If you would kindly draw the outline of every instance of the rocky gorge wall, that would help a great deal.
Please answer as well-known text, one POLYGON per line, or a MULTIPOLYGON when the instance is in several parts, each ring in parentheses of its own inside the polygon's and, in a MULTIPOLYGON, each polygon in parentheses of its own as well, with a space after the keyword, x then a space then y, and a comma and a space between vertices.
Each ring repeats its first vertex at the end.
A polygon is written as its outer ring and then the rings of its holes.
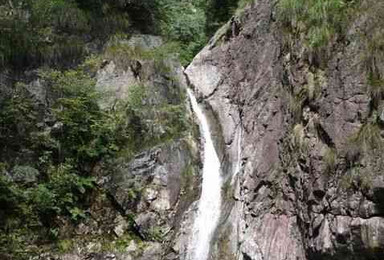
MULTIPOLYGON (((112 232, 117 239, 125 237, 130 228, 130 222, 134 222, 135 231, 139 238, 137 241, 133 240, 124 248, 106 250, 101 247, 100 243, 94 241, 80 245, 77 252, 60 256, 60 259, 119 259, 123 260, 138 259, 177 259, 186 254, 189 240, 189 234, 195 210, 194 202, 198 199, 200 188, 200 149, 198 128, 186 97, 186 90, 187 86, 181 65, 172 57, 161 58, 160 60, 138 58, 129 60, 127 67, 113 60, 105 60, 103 65, 97 72, 95 76, 97 80, 96 87, 104 96, 101 106, 113 108, 119 100, 127 99, 131 95, 130 87, 140 85, 145 86, 148 92, 145 98, 140 100, 148 109, 163 104, 180 104, 186 108, 184 115, 192 126, 184 136, 165 141, 153 147, 147 147, 133 157, 123 155, 119 157, 114 158, 112 162, 101 162, 95 170, 98 184, 108 191, 113 207, 105 209, 101 212, 95 212, 95 216, 102 217, 106 222, 101 227, 108 223, 105 232, 112 232)), ((149 35, 135 35, 127 42, 121 43, 126 45, 138 46, 144 50, 152 50, 162 46, 163 42, 160 37, 149 35)), ((147 120, 155 121, 162 116, 160 111, 154 109, 149 114, 147 120)), ((87 237, 100 230, 90 222, 91 231, 81 234, 87 237)), ((101 204, 99 210, 106 206, 101 204)))
MULTIPOLYGON (((128 127, 127 135, 135 134, 137 140, 127 142, 114 155, 102 157, 88 169, 95 187, 87 199, 85 215, 78 221, 73 221, 65 216, 57 216, 52 224, 57 230, 57 239, 44 241, 37 253, 30 253, 24 259, 59 260, 96 259, 119 259, 123 260, 138 259, 177 259, 186 252, 195 206, 193 202, 198 199, 200 188, 200 149, 198 128, 186 97, 187 86, 181 65, 172 55, 155 53, 164 45, 162 38, 150 35, 135 35, 126 40, 115 42, 115 50, 129 53, 108 56, 104 53, 98 54, 105 59, 97 60, 96 65, 87 71, 90 75, 98 96, 98 105, 107 113, 125 108, 123 114, 114 114, 123 118, 122 125, 135 126, 133 130, 128 127), (138 143, 138 148, 131 147, 138 143), (167 123, 173 118, 172 123, 167 123)), ((31 77, 18 79, 12 73, 1 75, 0 92, 5 94, 3 102, 10 98, 8 92, 12 92, 12 81, 26 81, 23 87, 36 105, 41 108, 41 126, 48 134, 63 127, 63 123, 49 113, 55 97, 52 93, 52 88, 35 70, 23 74, 31 77), (50 121, 44 117, 50 115, 50 121)), ((40 175, 39 170, 31 167, 36 176, 19 176, 17 180, 14 169, 1 171, 0 177, 6 176, 11 183, 26 179, 30 188, 39 187, 40 175)), ((26 164, 28 157, 22 153, 17 159, 19 164, 26 164)), ((13 256, 0 250, 0 259, 13 259, 13 256)), ((80 82, 76 87, 82 87, 80 82)), ((43 228, 40 233, 45 234, 43 228)), ((25 248, 26 253, 30 248, 25 248)))
MULTIPOLYGON (((371 55, 375 74, 383 75, 384 63, 377 53, 372 51, 368 54, 362 36, 372 29, 371 10, 362 11, 348 24, 345 35, 329 44, 322 55, 309 52, 301 40, 289 38, 279 19, 277 2, 269 0, 259 0, 251 3, 222 27, 186 69, 172 59, 140 56, 136 51, 162 47, 162 38, 145 35, 137 35, 118 43, 124 46, 141 45, 111 57, 105 56, 92 75, 97 90, 103 97, 100 107, 113 111, 118 102, 129 98, 133 86, 146 86, 149 95, 139 101, 142 106, 138 114, 141 119, 153 127, 147 130, 162 134, 169 130, 156 123, 175 112, 157 111, 163 104, 183 106, 190 127, 181 137, 164 139, 154 145, 145 144, 142 137, 140 151, 134 154, 116 153, 111 160, 99 160, 91 172, 97 186, 91 197, 86 220, 75 224, 64 218, 57 218, 60 224, 60 238, 72 241, 71 248, 59 253, 50 248, 34 259, 49 260, 111 259, 120 260, 141 259, 182 260, 186 258, 191 229, 196 214, 201 182, 201 158, 204 154, 199 144, 198 128, 186 96, 181 93, 188 87, 193 88, 204 105, 221 162, 224 182, 222 189, 222 215, 211 246, 211 260, 295 260, 352 259, 359 260, 382 259, 384 255, 384 201, 383 153, 384 96, 379 87, 375 90, 371 85, 381 85, 380 78, 373 83, 365 60, 371 55)), ((42 80, 28 80, 27 91, 41 107, 49 106, 50 96, 42 80)), ((12 75, 4 73, 0 79, 0 104, 12 83, 12 75)), ((42 127, 48 132, 61 125, 44 123, 42 127)), ((30 72, 32 79, 36 73, 30 72)))
MULTIPOLYGON (((224 213, 213 243, 212 259, 276 260, 289 259, 382 259, 384 252, 384 217, 382 196, 384 191, 382 153, 383 114, 382 97, 371 96, 369 77, 362 58, 366 55, 364 45, 359 37, 369 26, 369 11, 358 14, 349 25, 344 39, 329 44, 327 55, 319 59, 307 53, 304 45, 299 41, 287 42, 284 31, 277 18, 277 4, 273 1, 261 0, 251 4, 240 16, 234 18, 218 32, 208 45, 195 58, 185 71, 188 81, 212 111, 215 119, 221 126, 220 147, 223 159, 227 163, 226 174, 231 175, 237 161, 237 138, 241 137, 241 170, 233 184, 222 188, 227 200, 223 205, 224 213)), ((375 68, 382 73, 383 65, 378 57, 375 68)))

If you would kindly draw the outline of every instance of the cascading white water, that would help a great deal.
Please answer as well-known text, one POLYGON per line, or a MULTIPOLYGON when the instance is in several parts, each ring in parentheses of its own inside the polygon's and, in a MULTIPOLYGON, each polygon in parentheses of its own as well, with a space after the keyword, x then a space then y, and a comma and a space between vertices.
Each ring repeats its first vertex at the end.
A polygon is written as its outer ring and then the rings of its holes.
POLYGON ((195 97, 190 89, 188 89, 188 94, 191 101, 193 110, 200 122, 200 130, 204 140, 204 149, 203 172, 202 191, 198 206, 198 212, 194 223, 192 237, 188 248, 187 259, 190 260, 207 260, 210 248, 210 243, 214 232, 218 223, 220 215, 221 195, 221 190, 222 180, 220 174, 220 161, 216 152, 212 139, 207 119, 198 104, 195 97))
POLYGON ((241 125, 240 124, 239 127, 237 139, 237 161, 234 172, 233 173, 232 179, 231 183, 233 184, 235 180, 238 173, 240 172, 241 168, 241 151, 242 151, 241 147, 242 129, 241 125))

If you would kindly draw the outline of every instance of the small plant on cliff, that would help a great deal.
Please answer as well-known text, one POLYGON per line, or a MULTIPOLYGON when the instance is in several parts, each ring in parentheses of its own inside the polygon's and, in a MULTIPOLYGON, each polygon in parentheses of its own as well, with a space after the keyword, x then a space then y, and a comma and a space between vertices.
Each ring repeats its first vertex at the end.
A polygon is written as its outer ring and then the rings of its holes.
POLYGON ((373 106, 377 108, 379 102, 384 96, 384 73, 383 69, 384 63, 384 37, 382 25, 384 22, 384 3, 381 1, 375 1, 369 0, 363 2, 361 8, 362 17, 369 17, 363 27, 360 27, 358 32, 360 43, 364 48, 362 55, 362 59, 367 75, 368 91, 372 99, 373 106))
POLYGON ((148 238, 153 241, 162 242, 165 235, 164 228, 158 226, 154 226, 150 228, 147 233, 148 238))
POLYGON ((367 122, 367 123, 363 125, 360 129, 351 139, 352 142, 355 143, 366 152, 371 150, 374 149, 380 149, 384 147, 383 139, 380 134, 381 130, 379 125, 375 122, 367 122))
POLYGON ((234 189, 231 182, 231 178, 230 178, 223 184, 222 189, 223 198, 227 201, 229 201, 233 198, 234 194, 234 189))
POLYGON ((384 77, 383 79, 379 72, 375 72, 371 71, 369 72, 368 81, 369 87, 368 92, 370 95, 372 99, 373 103, 374 106, 377 107, 380 100, 383 99, 384 95, 384 77))
POLYGON ((326 147, 324 151, 323 157, 323 161, 324 161, 326 166, 326 170, 328 173, 332 173, 336 170, 337 162, 337 152, 335 148, 331 147, 326 147))
POLYGON ((237 4, 237 8, 235 12, 235 15, 239 17, 242 16, 242 12, 243 13, 245 8, 252 3, 256 1, 254 0, 239 0, 237 4))
POLYGON ((302 115, 303 108, 304 104, 308 98, 308 93, 306 88, 302 88, 298 93, 292 93, 290 96, 289 105, 290 111, 294 120, 297 122, 300 122, 302 115))
POLYGON ((284 26, 286 26, 290 31, 292 33, 300 38, 305 35, 303 39, 312 50, 317 50, 328 44, 337 34, 341 34, 345 22, 347 18, 348 8, 354 3, 343 0, 280 0, 278 4, 279 17, 284 26))
POLYGON ((343 177, 342 182, 344 188, 350 188, 354 183, 358 189, 359 188, 368 189, 372 186, 372 182, 377 172, 381 172, 384 168, 383 160, 381 155, 384 148, 384 141, 381 135, 381 128, 375 118, 370 118, 359 130, 357 133, 350 137, 350 141, 347 147, 346 156, 347 165, 348 169, 348 173, 343 177))
POLYGON ((305 128, 302 124, 298 124, 294 126, 292 136, 292 143, 297 152, 304 155, 308 153, 308 141, 306 137, 305 136, 305 128))
POLYGON ((365 54, 363 57, 364 64, 368 75, 368 92, 372 99, 372 105, 377 109, 380 100, 384 98, 384 72, 380 69, 384 62, 384 37, 381 32, 375 34, 370 38, 365 40, 366 49, 365 54))

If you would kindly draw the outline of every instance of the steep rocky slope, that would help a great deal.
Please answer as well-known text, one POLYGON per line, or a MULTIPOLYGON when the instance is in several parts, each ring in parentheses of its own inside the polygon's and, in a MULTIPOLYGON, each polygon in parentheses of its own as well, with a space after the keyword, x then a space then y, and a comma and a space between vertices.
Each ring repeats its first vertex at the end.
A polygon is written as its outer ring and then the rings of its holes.
MULTIPOLYGON (((0 106, 9 109, 1 115, 0 184, 0 202, 6 206, 0 210, 0 225, 5 234, 0 234, 0 258, 75 260, 186 259, 189 242, 200 191, 201 148, 199 144, 198 129, 185 94, 187 86, 193 88, 204 105, 221 162, 224 183, 222 189, 222 215, 211 246, 210 259, 235 260, 309 260, 336 259, 375 260, 384 258, 384 141, 384 41, 382 35, 384 3, 370 1, 314 1, 324 5, 322 11, 308 6, 313 0, 244 0, 239 2, 245 9, 240 11, 219 31, 185 70, 169 54, 177 50, 162 42, 160 37, 145 35, 115 35, 106 43, 96 42, 91 56, 75 70, 60 72, 47 69, 3 69, 0 73, 0 106), (60 117, 62 112, 84 104, 83 97, 88 103, 69 117, 60 117), (77 90, 90 82, 96 91, 93 96, 77 90), (90 126, 76 117, 85 115, 97 122, 90 126), (103 130, 90 137, 86 133, 99 128, 103 130), (76 180, 63 182, 59 174, 76 180), (87 141, 79 145, 79 135, 86 137, 87 141), (60 195, 69 188, 70 199, 60 195), (294 13, 284 12, 283 8, 293 8, 294 13), (59 102, 69 92, 66 103, 59 102), (66 148, 67 135, 72 143, 66 148), (81 129, 72 135, 71 129, 81 129), (305 22, 312 17, 312 25, 305 22)), ((197 26, 202 31, 202 24, 195 22, 205 20, 202 10, 197 11, 187 3, 178 7, 198 16, 188 22, 187 30, 178 30, 179 20, 188 19, 174 10, 165 27, 183 35, 183 47, 188 57, 204 40, 193 30, 197 26)), ((134 26, 152 32, 153 18, 149 14, 144 24, 141 15, 153 2, 123 1, 124 6, 134 18, 134 26), (129 4, 138 2, 140 8, 128 8, 129 4)), ((220 21, 230 13, 229 8, 222 17, 208 17, 220 21)), ((72 59, 67 66, 77 67, 72 59)), ((54 56, 55 62, 60 63, 59 56, 54 56)), ((216 22, 207 29, 216 28, 216 22)))
POLYGON ((237 138, 241 135, 241 171, 237 175, 232 189, 225 186, 227 201, 223 206, 225 212, 213 243, 212 259, 271 260, 294 259, 382 259, 384 255, 384 217, 382 196, 384 191, 382 146, 383 122, 382 94, 372 95, 375 87, 382 87, 380 79, 384 69, 379 50, 368 49, 364 36, 375 34, 375 30, 380 31, 382 24, 373 22, 381 15, 368 6, 373 3, 362 1, 361 8, 346 26, 345 34, 331 41, 321 54, 310 52, 300 37, 290 36, 279 19, 277 4, 273 1, 261 0, 252 4, 239 16, 234 18, 216 34, 209 44, 197 56, 185 71, 189 82, 213 112, 212 121, 222 125, 217 142, 223 156, 227 176, 233 174, 238 159, 237 138), (379 80, 375 84, 369 79, 373 68, 366 65, 366 57, 374 55, 375 59, 373 69, 379 80))
MULTIPOLYGON (((162 52, 163 42, 160 37, 148 35, 135 35, 126 40, 110 41, 104 51, 90 63, 82 64, 77 71, 69 71, 59 84, 63 87, 68 81, 77 89, 82 89, 87 81, 82 81, 83 70, 90 75, 92 101, 94 109, 100 107, 110 120, 106 122, 108 129, 112 128, 122 141, 113 153, 100 157, 88 164, 80 159, 79 176, 89 175, 91 191, 79 185, 84 200, 77 200, 77 188, 67 191, 67 184, 54 174, 52 164, 46 173, 41 163, 40 148, 19 142, 21 148, 8 141, 1 142, 2 162, 0 172, 2 193, 7 188, 11 189, 9 198, 13 198, 14 189, 21 194, 14 204, 30 203, 41 212, 42 205, 46 205, 45 211, 49 214, 52 197, 54 207, 58 207, 63 199, 76 205, 67 204, 67 210, 52 215, 50 223, 46 224, 28 208, 20 214, 30 217, 23 226, 18 223, 19 219, 10 214, 7 207, 0 212, 6 219, 2 219, 8 227, 8 231, 1 240, 0 259, 93 259, 178 259, 173 240, 178 237, 178 246, 182 251, 187 245, 187 238, 182 238, 189 228, 180 226, 185 220, 184 214, 199 195, 200 164, 198 127, 194 120, 186 98, 186 83, 181 65, 174 56, 162 52), (46 191, 39 200, 30 202, 22 196, 37 197, 39 189, 46 191), (44 182, 51 179, 59 185, 56 191, 44 182), (32 229, 31 225, 39 226, 40 230, 32 229), (15 229, 24 232, 17 236, 15 229), (24 233, 35 238, 30 240, 24 233), (126 142, 125 137, 134 137, 126 142), (69 207, 76 207, 77 213, 69 207), (16 237, 11 241, 10 236, 16 237)), ((57 116, 54 103, 60 100, 55 93, 55 85, 51 83, 52 76, 44 77, 41 71, 26 71, 20 78, 14 74, 3 74, 0 88, 5 97, 1 104, 7 109, 6 103, 16 97, 14 81, 25 82, 19 85, 26 100, 31 102, 30 110, 37 115, 38 127, 24 128, 23 121, 17 121, 17 134, 24 133, 26 140, 34 140, 31 136, 41 133, 53 140, 57 132, 64 136, 68 122, 57 116)), ((60 175, 78 182, 74 175, 67 175, 68 165, 59 161, 70 160, 70 154, 64 152, 64 142, 59 141, 58 151, 54 145, 49 155, 58 156, 60 175)), ((81 119, 90 107, 83 106, 79 112, 70 116, 72 130, 78 126, 72 120, 81 119)), ((87 129, 87 118, 78 125, 90 132, 97 126, 87 129)), ((78 105, 74 99, 70 104, 69 111, 78 105)), ((47 75, 62 75, 57 71, 47 71, 47 75)), ((1 197, 1 203, 8 207, 7 200, 1 197)), ((111 145, 115 143, 111 138, 107 144, 111 145)), ((96 120, 102 119, 102 114, 98 114, 96 120)), ((61 111, 65 111, 65 107, 61 105, 61 111)), ((96 138, 91 143, 98 143, 96 138)), ((75 137, 82 136, 76 132, 75 137)), ((49 162, 50 156, 44 159, 49 162)))

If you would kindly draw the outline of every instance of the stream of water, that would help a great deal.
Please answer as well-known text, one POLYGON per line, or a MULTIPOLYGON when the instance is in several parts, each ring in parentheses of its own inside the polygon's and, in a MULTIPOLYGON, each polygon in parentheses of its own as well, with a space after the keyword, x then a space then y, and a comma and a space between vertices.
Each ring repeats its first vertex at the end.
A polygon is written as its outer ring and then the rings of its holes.
POLYGON ((207 119, 197 101, 191 90, 187 89, 188 93, 192 105, 192 108, 199 121, 201 134, 203 138, 204 144, 203 174, 202 191, 198 206, 198 212, 194 223, 192 235, 188 250, 187 259, 190 260, 207 260, 209 254, 212 237, 218 223, 220 215, 221 195, 221 191, 222 179, 220 175, 220 161, 216 152, 211 135, 207 119))

